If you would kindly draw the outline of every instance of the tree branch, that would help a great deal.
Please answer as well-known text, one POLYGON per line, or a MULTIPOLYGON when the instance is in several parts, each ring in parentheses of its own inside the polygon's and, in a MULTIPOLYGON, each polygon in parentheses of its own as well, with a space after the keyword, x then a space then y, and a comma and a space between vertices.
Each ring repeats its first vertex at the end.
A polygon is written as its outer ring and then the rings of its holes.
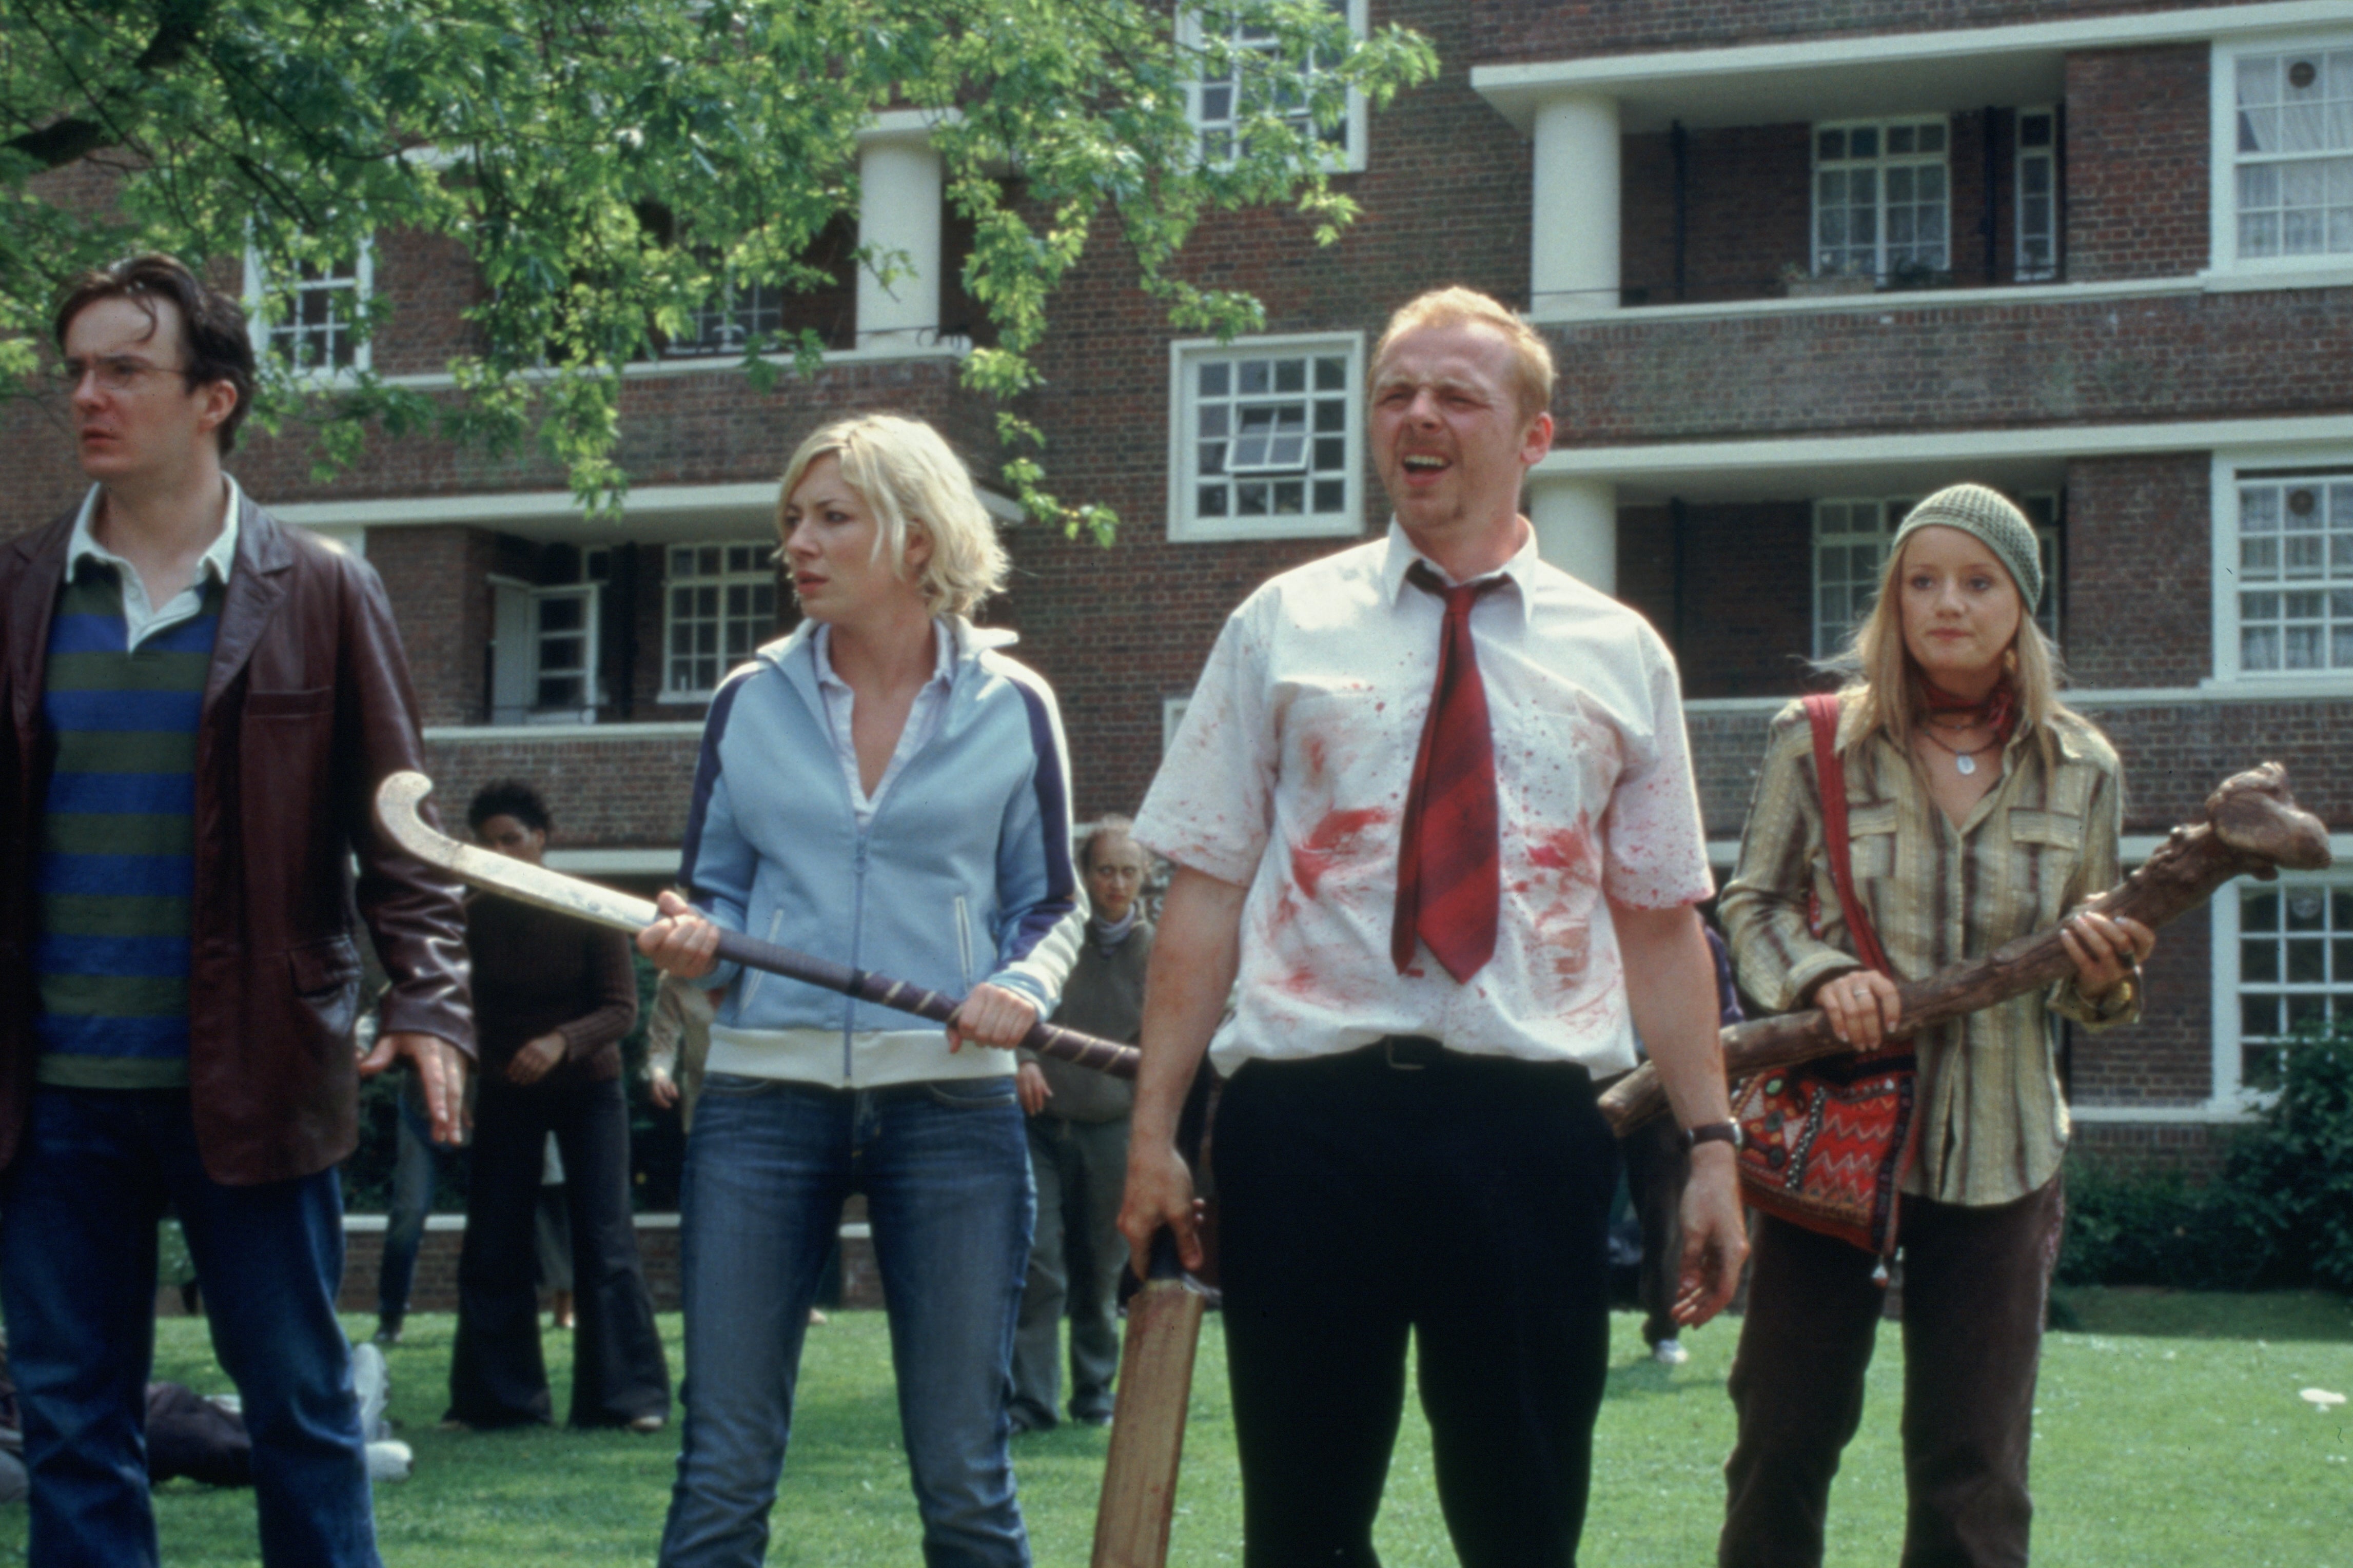
MULTIPOLYGON (((117 132, 101 112, 63 117, 0 143, 0 148, 27 155, 44 168, 58 168, 111 143, 117 132)), ((215 0, 162 0, 156 31, 130 67, 142 76, 154 76, 178 66, 196 43, 212 16, 215 0)), ((131 95, 119 89, 106 89, 95 95, 90 107, 99 111, 131 95)))

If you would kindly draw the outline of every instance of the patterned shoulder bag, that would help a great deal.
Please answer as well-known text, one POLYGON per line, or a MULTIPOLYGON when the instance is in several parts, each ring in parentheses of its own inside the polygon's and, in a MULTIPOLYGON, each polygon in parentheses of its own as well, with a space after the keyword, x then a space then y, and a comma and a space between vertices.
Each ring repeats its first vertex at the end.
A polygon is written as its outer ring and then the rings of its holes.
MULTIPOLYGON (((1735 1113, 1744 1138, 1736 1161, 1747 1203, 1793 1224, 1850 1243, 1881 1258, 1880 1279, 1896 1248, 1900 1186, 1915 1153, 1915 1055, 1907 1043, 1875 1052, 1830 1057, 1757 1075, 1736 1094, 1735 1113)), ((1806 698, 1822 810, 1824 844, 1846 929, 1864 966, 1890 973, 1884 953, 1856 895, 1852 876, 1843 767, 1836 749, 1840 700, 1827 694, 1806 698)))

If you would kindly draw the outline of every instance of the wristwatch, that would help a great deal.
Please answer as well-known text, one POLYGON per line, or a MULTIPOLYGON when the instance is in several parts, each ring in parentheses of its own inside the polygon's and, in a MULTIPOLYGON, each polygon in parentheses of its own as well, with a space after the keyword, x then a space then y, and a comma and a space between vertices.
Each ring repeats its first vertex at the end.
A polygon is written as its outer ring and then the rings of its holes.
POLYGON ((1708 1142, 1721 1142, 1728 1143, 1736 1151, 1745 1146, 1740 1127, 1736 1121, 1725 1120, 1681 1130, 1678 1135, 1680 1146, 1686 1154, 1699 1143, 1708 1142))

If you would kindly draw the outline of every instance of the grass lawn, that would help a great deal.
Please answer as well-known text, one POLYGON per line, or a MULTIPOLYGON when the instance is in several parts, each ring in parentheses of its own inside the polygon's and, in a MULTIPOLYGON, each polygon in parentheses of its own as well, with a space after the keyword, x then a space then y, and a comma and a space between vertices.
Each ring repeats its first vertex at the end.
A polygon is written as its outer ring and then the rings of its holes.
MULTIPOLYGON (((2324 1412, 2298 1397, 2313 1385, 2353 1394, 2353 1303, 2312 1293, 2241 1297, 2071 1289, 2062 1302, 2075 1328, 2047 1339, 2034 1455, 2038 1561, 2072 1567, 2228 1563, 2232 1568, 2353 1568, 2353 1404, 2324 1412)), ((650 1562, 667 1499, 676 1437, 543 1431, 478 1435, 439 1433, 452 1320, 425 1315, 392 1355, 393 1412, 417 1452, 417 1476, 377 1494, 383 1552, 393 1568, 519 1568, 525 1563, 650 1562)), ((1584 1560, 1589 1563, 1687 1567, 1711 1562, 1732 1413, 1721 1389, 1736 1331, 1729 1323, 1694 1335, 1691 1364, 1671 1372, 1643 1360, 1635 1318, 1619 1317, 1584 1560)), ((793 1455, 783 1485, 769 1563, 781 1565, 913 1564, 921 1555, 898 1440, 884 1324, 879 1313, 843 1313, 809 1336, 793 1455)), ((1865 1419, 1835 1495, 1831 1563, 1879 1568, 1895 1559, 1904 1504, 1895 1427, 1901 1373, 1899 1331, 1885 1328, 1865 1419)), ((1187 1565, 1238 1562, 1238 1490, 1219 1337, 1213 1322, 1204 1340, 1172 1563, 1187 1565)), ((1014 1451, 1037 1560, 1048 1568, 1086 1562, 1105 1433, 1069 1428, 1018 1439, 1014 1451)), ((182 1482, 164 1487, 156 1501, 165 1561, 177 1566, 254 1562, 251 1497, 182 1482)), ((1452 1563, 1430 1479, 1426 1427, 1409 1412, 1380 1526, 1379 1547, 1389 1568, 1452 1563)), ((195 1322, 161 1324, 158 1373, 210 1393, 227 1388, 195 1322)), ((24 1510, 0 1511, 0 1562, 23 1558, 24 1510)), ((551 1333, 546 1343, 561 1390, 569 1344, 551 1333)))

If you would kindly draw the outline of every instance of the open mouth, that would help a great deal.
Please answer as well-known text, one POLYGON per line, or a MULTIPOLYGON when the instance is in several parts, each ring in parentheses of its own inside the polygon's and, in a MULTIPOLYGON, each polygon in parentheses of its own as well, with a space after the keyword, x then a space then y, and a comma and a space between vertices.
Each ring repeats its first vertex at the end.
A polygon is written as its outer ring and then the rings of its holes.
POLYGON ((1401 459, 1401 465, 1408 473, 1426 476, 1440 473, 1450 466, 1448 460, 1436 455, 1417 453, 1405 455, 1401 459))

